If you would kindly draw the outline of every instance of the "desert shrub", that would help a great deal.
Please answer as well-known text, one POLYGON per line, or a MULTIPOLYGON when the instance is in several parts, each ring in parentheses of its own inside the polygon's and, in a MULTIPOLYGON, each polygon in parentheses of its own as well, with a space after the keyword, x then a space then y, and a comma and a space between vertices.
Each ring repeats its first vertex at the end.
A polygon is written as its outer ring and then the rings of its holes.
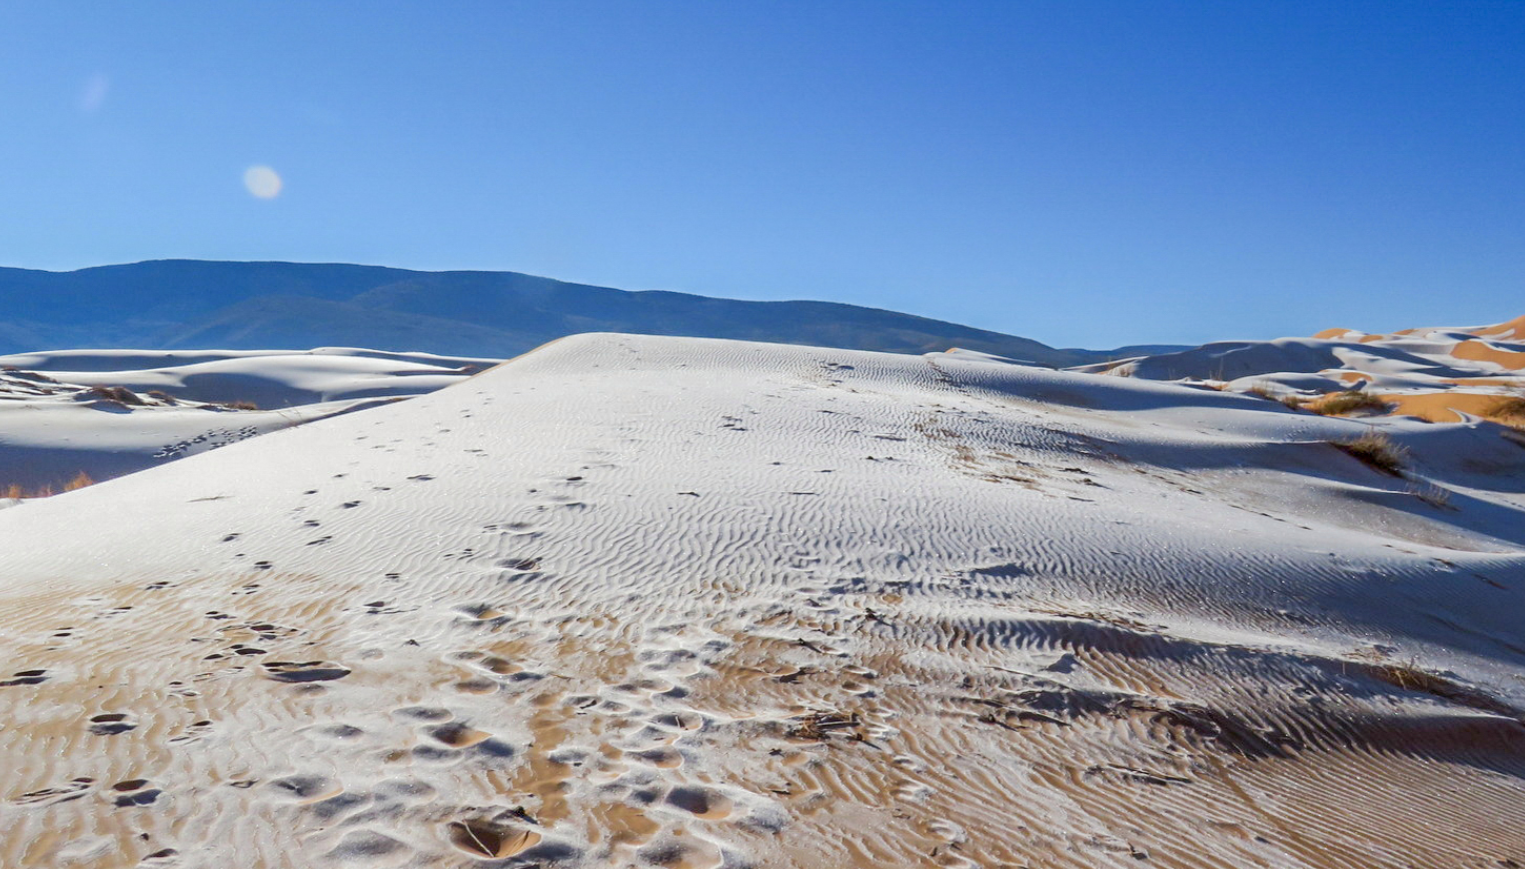
POLYGON ((177 400, 172 396, 160 390, 149 390, 146 394, 151 398, 163 404, 170 405, 174 405, 178 404, 177 400))
POLYGON ((1280 398, 1280 403, 1289 409, 1301 411, 1304 407, 1304 402, 1301 396, 1294 394, 1290 394, 1280 398))
POLYGON ((83 488, 93 484, 95 481, 86 473, 82 471, 63 485, 62 491, 68 492, 83 488))
POLYGON ((260 409, 255 402, 246 400, 236 400, 232 401, 221 402, 221 406, 228 409, 237 410, 250 411, 260 409))
POLYGON ((1385 662, 1358 666, 1373 678, 1403 690, 1424 693, 1470 707, 1513 718, 1519 718, 1519 710, 1475 688, 1442 675, 1425 671, 1412 659, 1406 662, 1385 662))
POLYGON ((1322 415, 1343 415, 1359 412, 1386 413, 1393 407, 1378 397, 1359 390, 1348 390, 1328 395, 1308 408, 1322 415))
POLYGON ((5 366, 0 368, 4 373, 14 378, 37 382, 58 383, 59 381, 47 375, 37 372, 23 370, 12 366, 5 366))
POLYGON ((1258 383, 1251 386, 1245 390, 1245 394, 1250 395, 1269 400, 1278 401, 1280 400, 1274 391, 1266 384, 1262 383, 1258 383))
POLYGON ((1485 412, 1487 418, 1518 428, 1525 428, 1525 389, 1514 394, 1500 397, 1498 401, 1489 406, 1485 412))
POLYGON ((1401 476, 1403 465, 1407 451, 1384 434, 1376 431, 1370 431, 1355 438, 1342 441, 1331 441, 1330 444, 1376 470, 1394 476, 1401 476))
MULTIPOLYGON (((50 497, 56 493, 53 485, 45 485, 34 488, 26 488, 17 483, 0 486, 0 498, 9 499, 25 499, 50 497)), ((81 471, 73 478, 64 484, 59 491, 68 492, 91 485, 95 482, 87 473, 81 471)))
POLYGON ((140 406, 146 404, 143 400, 130 390, 119 386, 98 385, 86 390, 81 395, 85 397, 117 402, 124 405, 140 406))

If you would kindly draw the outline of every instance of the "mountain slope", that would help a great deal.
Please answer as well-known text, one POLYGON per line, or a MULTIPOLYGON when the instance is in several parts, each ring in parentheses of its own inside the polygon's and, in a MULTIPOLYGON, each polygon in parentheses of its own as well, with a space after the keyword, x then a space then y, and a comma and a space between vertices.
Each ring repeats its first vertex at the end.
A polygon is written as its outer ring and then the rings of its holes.
POLYGON ((593 331, 720 337, 912 353, 946 350, 954 346, 1056 366, 1098 361, 1116 354, 1056 349, 1029 339, 894 312, 829 302, 747 302, 660 291, 629 292, 507 272, 421 272, 370 266, 327 264, 205 262, 171 260, 101 267, 61 273, 0 268, 0 298, 4 303, 4 323, 0 325, 0 353, 75 347, 268 349, 274 347, 357 346, 459 355, 508 357, 568 334, 593 331))

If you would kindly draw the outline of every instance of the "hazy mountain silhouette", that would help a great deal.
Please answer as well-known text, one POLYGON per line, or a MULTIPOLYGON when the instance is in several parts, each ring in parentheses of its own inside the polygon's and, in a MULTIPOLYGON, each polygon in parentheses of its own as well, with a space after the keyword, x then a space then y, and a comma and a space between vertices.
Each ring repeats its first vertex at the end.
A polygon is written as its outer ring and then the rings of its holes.
POLYGON ((56 272, 0 268, 0 353, 62 348, 253 349, 347 346, 506 358, 567 334, 595 331, 714 337, 914 353, 958 347, 1057 366, 1081 364, 1146 351, 1057 349, 1029 339, 896 312, 837 303, 806 301, 761 302, 730 300, 664 291, 631 292, 509 272, 423 272, 362 265, 166 260, 56 272))

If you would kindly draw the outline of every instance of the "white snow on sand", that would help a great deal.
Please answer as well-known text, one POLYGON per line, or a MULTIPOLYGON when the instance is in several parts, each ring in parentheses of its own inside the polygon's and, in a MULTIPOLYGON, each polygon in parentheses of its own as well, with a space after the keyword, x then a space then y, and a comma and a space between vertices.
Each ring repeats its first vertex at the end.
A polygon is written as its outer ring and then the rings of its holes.
POLYGON ((1525 856, 1525 445, 1495 421, 1320 417, 1256 397, 1141 379, 1045 370, 965 353, 907 356, 711 340, 595 334, 573 336, 430 394, 269 434, 0 513, 6 582, 0 592, 1 716, 0 865, 183 866, 1486 866, 1525 856), (1376 431, 1405 451, 1396 475, 1374 468, 1337 445, 1376 431))
POLYGON ((341 348, 309 351, 61 351, 0 356, 0 495, 13 485, 29 493, 49 488, 56 491, 80 474, 98 481, 286 427, 438 389, 494 364, 498 361, 341 348))
POLYGON ((1317 408, 1321 399, 1346 391, 1360 391, 1390 405, 1377 413, 1397 413, 1445 423, 1494 414, 1502 397, 1525 394, 1525 317, 1490 326, 1409 329, 1390 334, 1372 334, 1345 329, 1328 329, 1311 338, 1218 342, 1179 352, 1084 366, 1075 370, 1190 383, 1238 392, 1252 391, 1317 408))

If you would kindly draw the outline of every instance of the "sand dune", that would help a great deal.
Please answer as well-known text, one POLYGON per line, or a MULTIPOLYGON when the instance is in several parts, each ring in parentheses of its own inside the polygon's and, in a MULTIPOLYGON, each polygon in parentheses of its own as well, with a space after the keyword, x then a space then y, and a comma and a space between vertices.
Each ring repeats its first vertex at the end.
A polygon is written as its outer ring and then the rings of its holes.
POLYGON ((1400 330, 1391 334, 1371 334, 1343 328, 1327 329, 1308 339, 1287 338, 1270 341, 1219 342, 1175 353, 1136 358, 1075 369, 1159 380, 1191 381, 1240 392, 1253 390, 1284 399, 1312 403, 1329 394, 1355 386, 1391 405, 1384 412, 1411 415, 1434 422, 1455 422, 1471 416, 1496 416, 1500 398, 1525 394, 1525 316, 1492 326, 1400 330))
POLYGON ((92 480, 106 479, 294 425, 428 392, 458 381, 497 362, 493 360, 392 353, 346 348, 332 348, 309 351, 203 351, 197 352, 98 350, 31 353, 0 357, 0 496, 14 486, 24 492, 57 491, 81 474, 92 480))
MULTIPOLYGON (((7 581, 0 595, 1 866, 11 867, 839 866, 1494 867, 1525 864, 1525 444, 1495 422, 1321 417, 1232 391, 1029 367, 967 353, 903 356, 701 339, 576 335, 430 394, 267 434, 99 485, 0 511, 7 581), (1408 453, 1393 476, 1336 446, 1377 428, 1408 453)), ((1375 379, 1418 370, 1377 344, 1375 379)), ((1294 350, 1336 360, 1358 341, 1294 350)), ((1428 360, 1454 380, 1472 368, 1428 360)))

